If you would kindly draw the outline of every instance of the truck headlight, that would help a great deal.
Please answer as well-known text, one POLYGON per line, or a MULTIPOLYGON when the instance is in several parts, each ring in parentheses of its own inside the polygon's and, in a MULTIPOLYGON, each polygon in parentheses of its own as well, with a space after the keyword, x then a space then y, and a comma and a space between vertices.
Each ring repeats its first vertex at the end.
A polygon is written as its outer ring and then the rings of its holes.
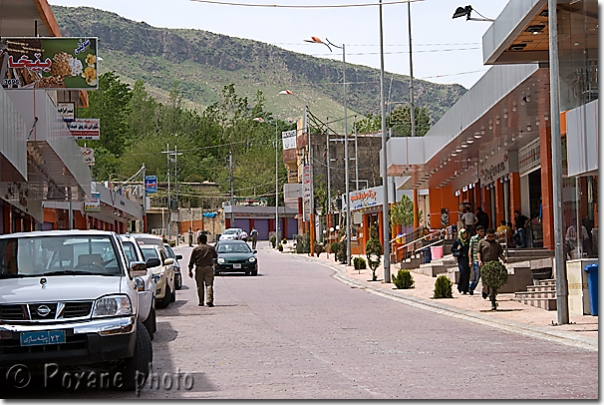
POLYGON ((225 259, 220 257, 217 259, 217 263, 219 264, 223 264, 225 263, 225 259))
POLYGON ((102 297, 96 300, 94 306, 93 315, 92 313, 93 318, 99 317, 120 316, 132 315, 132 305, 130 299, 127 295, 114 295, 102 297))
POLYGON ((256 258, 252 256, 252 257, 249 258, 249 262, 252 263, 256 262, 256 258))

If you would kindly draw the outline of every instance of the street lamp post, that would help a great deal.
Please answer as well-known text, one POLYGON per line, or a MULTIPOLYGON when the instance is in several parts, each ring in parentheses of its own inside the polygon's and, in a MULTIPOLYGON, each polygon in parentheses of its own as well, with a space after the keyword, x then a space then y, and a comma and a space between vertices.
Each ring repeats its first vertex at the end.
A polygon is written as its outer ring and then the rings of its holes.
POLYGON ((350 197, 349 180, 348 130, 347 123, 347 99, 346 74, 345 43, 341 46, 335 45, 326 38, 324 42, 318 37, 313 36, 308 39, 305 39, 305 42, 324 44, 331 51, 331 46, 342 49, 343 75, 344 101, 344 127, 345 161, 345 182, 346 204, 346 231, 347 265, 351 266, 351 225, 349 195, 350 197))
MULTIPOLYGON (((278 147, 279 143, 278 128, 278 122, 275 118, 275 131, 276 136, 275 141, 276 139, 275 148, 275 187, 276 185, 275 194, 275 237, 278 244, 279 240, 279 236, 278 232, 279 228, 279 215, 278 211, 279 207, 279 203, 278 199, 279 195, 278 170, 278 147)), ((266 121, 262 118, 259 117, 252 120, 261 123, 266 123, 266 121)))

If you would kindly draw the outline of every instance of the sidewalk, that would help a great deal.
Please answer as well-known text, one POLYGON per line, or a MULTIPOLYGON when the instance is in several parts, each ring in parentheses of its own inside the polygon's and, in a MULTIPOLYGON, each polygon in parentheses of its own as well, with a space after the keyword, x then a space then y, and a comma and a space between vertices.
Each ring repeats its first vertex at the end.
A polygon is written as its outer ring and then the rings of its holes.
MULTIPOLYGON (((412 289, 402 290, 398 289, 391 283, 383 283, 383 265, 377 269, 378 281, 371 282, 371 269, 354 270, 353 266, 346 266, 335 262, 333 253, 329 257, 323 252, 319 258, 303 255, 310 260, 316 261, 335 270, 334 278, 357 288, 362 288, 369 292, 424 309, 504 329, 559 342, 565 344, 598 351, 598 317, 589 315, 582 316, 570 315, 570 325, 557 325, 557 312, 545 310, 513 301, 514 294, 498 294, 497 299, 499 306, 498 311, 492 311, 490 301, 482 298, 480 283, 474 295, 460 295, 454 285, 452 299, 432 299, 433 291, 436 278, 412 271, 416 286, 412 289)), ((396 275, 399 269, 398 264, 391 264, 391 274, 396 275)))

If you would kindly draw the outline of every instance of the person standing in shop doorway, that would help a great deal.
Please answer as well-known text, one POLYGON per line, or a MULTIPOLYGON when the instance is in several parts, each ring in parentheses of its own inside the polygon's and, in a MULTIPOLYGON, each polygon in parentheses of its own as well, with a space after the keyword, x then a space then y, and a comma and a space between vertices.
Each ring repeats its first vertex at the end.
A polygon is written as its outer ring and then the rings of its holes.
POLYGON ((489 217, 487 213, 483 211, 481 207, 477 207, 476 215, 477 221, 477 226, 479 225, 486 229, 489 227, 489 217))
POLYGON ((515 232, 513 236, 513 240, 517 248, 523 248, 527 246, 526 241, 526 231, 525 226, 528 218, 520 213, 517 209, 514 213, 515 225, 515 232))

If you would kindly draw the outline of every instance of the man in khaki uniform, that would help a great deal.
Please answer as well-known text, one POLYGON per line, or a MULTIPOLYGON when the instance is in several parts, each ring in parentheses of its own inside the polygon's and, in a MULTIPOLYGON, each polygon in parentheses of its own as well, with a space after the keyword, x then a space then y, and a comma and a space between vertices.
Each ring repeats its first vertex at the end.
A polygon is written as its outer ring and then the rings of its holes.
POLYGON ((193 266, 195 266, 195 279, 197 288, 198 300, 198 306, 204 306, 204 285, 206 290, 207 296, 206 304, 210 307, 213 307, 213 292, 214 270, 213 268, 214 260, 217 256, 216 250, 211 246, 207 244, 207 235, 201 234, 198 238, 198 244, 192 251, 189 263, 189 277, 193 278, 193 266))

